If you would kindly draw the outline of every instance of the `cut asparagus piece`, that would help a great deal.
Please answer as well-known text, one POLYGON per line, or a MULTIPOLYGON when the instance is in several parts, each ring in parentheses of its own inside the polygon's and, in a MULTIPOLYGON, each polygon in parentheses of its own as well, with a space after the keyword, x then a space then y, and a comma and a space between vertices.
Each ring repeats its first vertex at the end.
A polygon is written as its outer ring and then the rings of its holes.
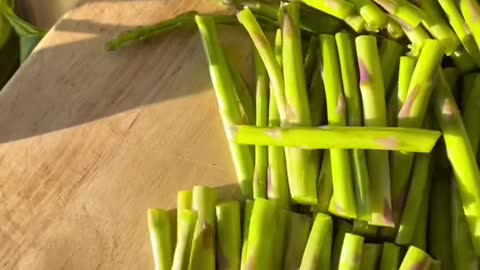
MULTIPOLYGON (((342 126, 346 125, 346 112, 344 95, 342 89, 340 65, 334 36, 330 35, 320 35, 320 57, 322 64, 322 76, 324 83, 326 96, 327 116, 329 125, 334 126, 342 126)), ((333 196, 328 210, 339 216, 350 218, 356 218, 357 212, 351 173, 350 157, 348 155, 348 151, 344 149, 332 148, 330 152, 333 186, 333 196)))
MULTIPOLYGON (((360 77, 359 81, 363 104, 363 108, 364 126, 373 127, 387 126, 385 95, 384 83, 376 40, 375 36, 360 36, 355 39, 360 77)), ((390 168, 388 158, 388 152, 384 151, 367 151, 367 163, 370 180, 369 185, 370 189, 369 194, 372 198, 370 207, 371 211, 371 215, 369 224, 377 226, 383 226, 390 227, 394 226, 392 218, 390 188, 390 168)))
POLYGON ((374 0, 377 4, 384 8, 387 12, 393 15, 399 19, 402 23, 407 25, 410 27, 415 27, 420 24, 424 17, 424 12, 409 2, 405 0, 374 0))
MULTIPOLYGON (((212 82, 216 95, 219 109, 223 121, 224 127, 233 124, 240 124, 244 123, 240 108, 238 104, 236 95, 234 91, 235 85, 229 70, 222 46, 220 42, 213 18, 200 16, 195 17, 209 65, 209 69, 212 82)), ((243 146, 232 143, 229 143, 229 146, 238 180, 243 194, 248 197, 253 196, 253 189, 252 184, 253 180, 254 166, 253 154, 248 146, 243 146)))
POLYGON ((179 191, 177 194, 177 209, 178 211, 183 210, 191 210, 192 208, 193 192, 190 190, 187 190, 183 191, 179 191))
POLYGON ((461 12, 476 42, 477 46, 480 46, 480 5, 477 0, 459 0, 459 4, 461 12))
MULTIPOLYGON (((283 49, 282 52, 284 83, 289 86, 285 88, 285 96, 287 100, 287 121, 289 126, 311 126, 311 116, 308 99, 303 64, 301 44, 301 35, 299 25, 299 2, 294 2, 284 5, 281 9, 285 13, 281 16, 282 24, 283 49)), ((316 186, 318 159, 313 158, 314 152, 308 150, 296 148, 286 148, 288 181, 290 192, 292 199, 298 203, 303 204, 312 205, 316 205, 316 186)))
POLYGON ((254 201, 254 203, 250 221, 246 259, 245 265, 247 266, 247 269, 272 269, 274 260, 273 255, 275 255, 274 249, 276 242, 276 236, 274 228, 278 225, 279 217, 279 211, 278 207, 274 202, 259 198, 254 201))
POLYGON ((400 262, 400 247, 392 243, 384 242, 383 246, 380 264, 379 266, 379 270, 397 270, 399 266, 400 262))
POLYGON ((170 216, 168 212, 164 210, 158 209, 148 209, 148 225, 149 229, 154 261, 155 265, 155 269, 164 270, 169 270, 172 265, 172 246, 173 242, 172 237, 172 228, 170 216))
POLYGON ((379 263, 381 253, 382 249, 382 245, 380 244, 365 243, 363 246, 362 256, 361 259, 360 270, 376 270, 379 263))
POLYGON ((408 94, 408 90, 411 78, 414 70, 415 64, 415 60, 413 57, 405 56, 400 57, 398 77, 398 82, 396 92, 390 96, 389 101, 388 108, 389 126, 397 126, 397 117, 399 112, 401 108, 405 102, 408 94))
POLYGON ((333 231, 333 222, 330 216, 322 213, 318 213, 315 217, 313 225, 309 235, 307 243, 304 251, 303 256, 301 261, 300 270, 321 269, 330 269, 331 263, 331 254, 333 231))
POLYGON ((383 76, 384 86, 386 92, 385 96, 389 97, 391 92, 394 87, 393 83, 396 77, 398 71, 400 59, 402 55, 404 50, 402 45, 395 41, 388 39, 383 39, 381 42, 380 51, 380 55, 381 67, 383 72, 383 76))
POLYGON ((472 240, 477 257, 480 253, 480 175, 475 157, 457 105, 442 72, 439 70, 439 84, 434 94, 432 102, 437 120, 443 133, 443 136, 447 150, 447 154, 453 169, 460 194, 463 209, 467 218, 470 227, 472 240))
POLYGON ((235 91, 237 98, 239 104, 240 104, 243 117, 245 118, 244 122, 251 124, 256 124, 256 110, 254 100, 251 95, 251 91, 249 88, 238 67, 232 64, 230 60, 226 58, 228 66, 230 72, 235 86, 235 91))
MULTIPOLYGON (((443 57, 443 47, 439 41, 429 40, 425 43, 416 65, 409 84, 407 97, 398 115, 397 122, 399 127, 420 127, 423 123, 433 89, 432 85, 436 78, 435 74, 443 57)), ((414 157, 413 153, 397 152, 393 152, 391 157, 392 171, 391 175, 392 179, 392 199, 395 224, 399 222, 407 193, 409 182, 409 178, 412 167, 414 157)))
POLYGON ((240 212, 240 205, 238 201, 231 201, 222 203, 216 206, 216 226, 217 230, 216 245, 217 247, 216 252, 216 267, 221 269, 230 270, 235 270, 239 269, 241 261, 241 235, 240 212))
POLYGON ((411 43, 409 46, 410 50, 409 55, 414 57, 418 56, 426 40, 428 40, 430 37, 426 30, 420 25, 417 26, 413 28, 411 28, 407 26, 402 26, 402 28, 407 36, 411 43))
POLYGON ((355 220, 353 223, 352 233, 363 236, 368 239, 375 239, 377 232, 377 227, 373 226, 368 224, 368 222, 359 220, 355 220))
POLYGON ((279 214, 279 218, 278 223, 275 228, 275 237, 276 235, 275 242, 273 260, 273 269, 282 269, 284 262, 285 257, 284 254, 284 248, 286 244, 286 240, 288 225, 288 219, 290 212, 284 209, 280 209, 279 214))
POLYGON ((362 32, 365 26, 365 22, 363 18, 357 13, 353 4, 347 1, 343 0, 324 1, 302 0, 302 2, 309 6, 310 6, 323 12, 330 15, 345 21, 356 33, 362 32))
POLYGON ((318 194, 317 205, 313 207, 315 211, 319 212, 328 213, 328 208, 332 197, 333 191, 333 184, 330 155, 328 150, 325 150, 323 159, 322 160, 322 165, 317 183, 317 192, 318 194))
POLYGON ((187 270, 189 266, 190 255, 193 235, 195 228, 197 220, 197 214, 191 210, 178 208, 177 211, 177 238, 176 245, 174 253, 172 266, 171 270, 187 270))
MULTIPOLYGON (((419 206, 420 212, 416 227, 418 228, 415 232, 413 241, 412 245, 417 247, 423 250, 427 250, 428 225, 428 220, 430 204, 430 193, 432 192, 427 192, 425 197, 421 201, 419 206)), ((431 189, 431 179, 429 182, 428 191, 432 190, 431 189)))
MULTIPOLYGON (((265 127, 268 125, 268 106, 269 96, 268 98, 269 84, 268 75, 261 59, 256 50, 254 50, 254 58, 256 77, 256 126, 265 127)), ((260 197, 261 198, 267 198, 267 181, 268 159, 268 150, 266 146, 255 146, 255 165, 253 181, 253 186, 254 198, 260 197)))
POLYGON ((386 28, 388 36, 393 39, 399 39, 404 37, 405 35, 405 33, 401 26, 398 22, 391 18, 389 18, 387 24, 386 28))
POLYGON ((215 214, 215 207, 217 195, 215 190, 207 187, 199 186, 194 186, 193 191, 192 209, 196 212, 198 217, 194 232, 192 243, 192 247, 189 265, 190 270, 196 269, 198 268, 208 270, 215 270, 215 234, 216 230, 215 221, 216 223, 215 214))
POLYGON ((480 73, 476 73, 474 76, 473 82, 469 92, 468 97, 466 97, 466 101, 465 105, 462 110, 465 127, 471 143, 474 154, 477 154, 479 148, 480 138, 480 126, 478 123, 478 117, 480 114, 480 73))
POLYGON ((372 31, 376 32, 385 27, 387 24, 389 17, 371 0, 352 0, 356 8, 366 23, 365 27, 367 31, 372 31))
POLYGON ((432 260, 429 255, 420 249, 416 247, 412 246, 410 246, 400 266, 399 270, 429 270, 431 265, 432 260))
POLYGON ((344 239, 340 256, 339 263, 339 270, 359 270, 361 266, 361 261, 363 254, 364 237, 350 233, 346 233, 344 239))
POLYGON ((317 61, 318 41, 318 37, 316 36, 312 36, 308 42, 308 46, 306 51, 306 55, 304 60, 305 80, 306 82, 310 82, 312 79, 313 75, 315 71, 317 61))
POLYGON ((341 270, 341 268, 339 268, 340 258, 344 241, 345 235, 350 232, 352 231, 352 224, 347 221, 339 219, 340 220, 336 220, 335 225, 336 231, 332 249, 332 258, 331 262, 332 266, 331 270, 341 270))
POLYGON ((450 56, 453 61, 458 68, 463 72, 461 73, 467 73, 472 71, 476 68, 474 60, 472 58, 465 49, 461 48, 456 51, 450 56))
POLYGON ((246 263, 247 254, 249 229, 251 217, 254 201, 252 200, 246 200, 244 204, 243 214, 242 235, 242 243, 241 258, 241 262, 240 269, 243 270, 248 270, 248 266, 246 263))
POLYGON ((299 269, 308 239, 310 230, 312 225, 312 221, 310 217, 305 215, 293 212, 289 212, 287 220, 287 232, 285 237, 284 254, 283 253, 284 259, 283 269, 288 270, 294 270, 299 269))

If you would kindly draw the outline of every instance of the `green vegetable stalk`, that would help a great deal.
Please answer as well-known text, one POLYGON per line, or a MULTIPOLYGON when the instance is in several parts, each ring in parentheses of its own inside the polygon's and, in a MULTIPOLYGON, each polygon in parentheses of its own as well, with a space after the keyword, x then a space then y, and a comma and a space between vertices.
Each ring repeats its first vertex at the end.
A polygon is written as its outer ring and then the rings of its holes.
POLYGON ((367 31, 372 31, 376 32, 383 28, 387 25, 388 20, 388 16, 371 0, 352 0, 356 8, 362 17, 366 21, 365 27, 367 31))
POLYGON ((331 217, 327 215, 322 213, 318 213, 315 217, 313 225, 308 238, 299 269, 301 270, 320 269, 330 269, 331 263, 331 254, 333 231, 333 222, 331 217))
POLYGON ((460 7, 461 12, 476 42, 477 46, 480 46, 480 19, 479 21, 480 13, 480 4, 475 0, 459 0, 458 3, 460 7))
POLYGON ((400 266, 399 270, 429 270, 432 262, 432 260, 429 255, 420 249, 416 247, 412 246, 410 246, 400 266))
POLYGON ((239 269, 241 262, 241 235, 240 212, 240 205, 238 201, 231 201, 222 203, 216 206, 216 226, 217 230, 216 239, 216 267, 221 269, 230 270, 235 270, 239 269))
POLYGON ((480 72, 473 75, 473 81, 468 94, 465 105, 462 111, 464 122, 465 127, 471 143, 472 149, 475 155, 478 152, 480 140, 480 126, 478 123, 478 117, 480 114, 480 72))
POLYGON ((216 259, 215 254, 216 247, 215 242, 216 222, 215 213, 215 206, 217 198, 216 190, 207 187, 199 186, 194 186, 193 191, 192 209, 196 212, 198 217, 193 236, 191 255, 189 265, 190 270, 196 269, 215 270, 215 263, 216 259))
POLYGON ((172 236, 172 228, 170 216, 168 212, 164 210, 158 209, 148 209, 148 225, 149 229, 154 261, 156 270, 169 270, 172 265, 172 247, 173 243, 172 236))
POLYGON ((191 250, 193 236, 197 220, 197 214, 191 210, 178 208, 177 211, 177 238, 176 245, 174 253, 172 266, 171 270, 188 270, 191 250))
MULTIPOLYGON (((360 91, 358 83, 358 73, 356 69, 354 42, 353 36, 345 32, 335 34, 335 38, 338 50, 341 74, 347 110, 347 124, 350 126, 362 126, 362 111, 360 95, 360 91)), ((369 192, 369 178, 366 158, 364 150, 353 150, 349 153, 351 158, 351 163, 353 171, 357 210, 357 218, 364 221, 370 221, 370 201, 375 200, 380 198, 371 198, 369 192)), ((383 197, 379 199, 383 200, 383 197)))
MULTIPOLYGON (((452 92, 455 97, 457 101, 457 103, 460 109, 464 110, 468 101, 469 101, 470 95, 473 89, 474 84, 477 73, 470 73, 463 76, 462 83, 462 88, 460 94, 458 88, 459 87, 453 88, 451 88, 452 92), (460 99, 458 98, 460 95, 460 99)), ((448 76, 444 73, 446 80, 448 80, 448 76)))
MULTIPOLYGON (((219 39, 213 18, 204 16, 196 16, 195 19, 197 23, 202 41, 209 65, 210 74, 213 86, 216 94, 220 112, 225 127, 234 124, 240 124, 244 123, 240 107, 237 101, 237 97, 235 93, 235 84, 228 67, 228 63, 225 57, 223 49, 219 39)), ((238 180, 243 194, 248 197, 251 197, 253 192, 252 181, 253 183, 254 165, 253 156, 248 146, 243 146, 232 143, 228 143, 231 152, 238 180)))
POLYGON ((253 209, 254 201, 252 200, 246 200, 244 204, 243 214, 242 219, 243 217, 242 232, 242 238, 241 257, 240 270, 248 270, 247 259, 248 238, 249 234, 249 229, 252 211, 253 209))
POLYGON ((374 0, 377 4, 384 8, 387 12, 393 15, 404 24, 410 27, 416 27, 421 23, 424 18, 424 12, 420 9, 406 0, 374 0))
POLYGON ((251 92, 248 86, 239 69, 236 65, 233 65, 230 60, 226 58, 228 66, 230 72, 235 86, 235 91, 239 105, 240 105, 243 117, 245 118, 244 122, 251 124, 256 124, 256 111, 255 104, 253 100, 251 92))
POLYGON ((353 223, 352 233, 366 237, 368 239, 375 239, 379 228, 368 224, 368 221, 356 220, 353 223))
POLYGON ((342 268, 339 268, 340 264, 340 258, 344 241, 346 234, 352 231, 352 224, 345 220, 339 219, 335 221, 335 225, 336 231, 332 249, 331 265, 333 270, 339 270, 342 268))
MULTIPOLYGON (((285 11, 281 17, 282 25, 283 48, 282 53, 284 83, 289 87, 285 87, 285 91, 288 125, 291 126, 310 126, 312 124, 303 65, 301 42, 301 35, 299 25, 299 2, 292 2, 280 8, 285 11)), ((313 158, 314 152, 298 148, 286 148, 287 166, 288 179, 291 196, 297 203, 312 205, 316 204, 316 186, 318 159, 313 158)))
POLYGON ((401 26, 398 22, 391 18, 389 18, 386 27, 388 37, 393 39, 397 40, 404 37, 405 35, 405 33, 401 26))
POLYGON ((318 41, 318 37, 316 36, 312 36, 309 41, 308 44, 304 61, 304 65, 305 79, 306 82, 310 82, 312 80, 315 70, 317 61, 318 41))
MULTIPOLYGON (((324 82, 326 97, 328 123, 332 126, 346 126, 346 107, 344 95, 342 91, 341 74, 336 44, 334 36, 330 35, 320 35, 320 58, 323 66, 322 73, 322 77, 324 82)), ((333 195, 329 209, 332 213, 343 217, 352 218, 357 218, 357 209, 352 181, 350 159, 348 151, 344 149, 333 148, 329 150, 330 154, 331 164, 333 183, 333 195)))
POLYGON ((399 266, 400 262, 400 247, 392 243, 384 242, 379 266, 379 270, 397 270, 399 266))
POLYGON ((410 82, 415 66, 415 58, 407 56, 401 56, 400 59, 399 64, 398 81, 396 91, 390 95, 388 106, 388 120, 390 126, 397 126, 397 117, 399 113, 401 108, 405 102, 408 94, 408 90, 410 82))
POLYGON ((453 61, 458 69, 463 73, 467 73, 472 71, 476 69, 476 66, 474 61, 472 58, 464 48, 460 48, 451 55, 450 56, 453 61))
MULTIPOLYGON (((288 186, 288 182, 287 173, 285 152, 283 147, 273 146, 268 146, 268 158, 267 191, 267 195, 269 199, 278 202, 280 207, 284 209, 288 209, 290 205, 290 196, 288 186)), ((269 97, 269 108, 268 117, 269 127, 280 127, 280 122, 279 115, 275 100, 272 94, 269 97)), ((275 52, 278 63, 281 63, 282 43, 281 31, 280 29, 276 31, 275 44, 275 52)))
MULTIPOLYGON (((357 52, 358 65, 360 77, 359 81, 363 104, 363 109, 364 125, 370 127, 379 127, 388 125, 387 124, 384 83, 376 40, 375 36, 360 36, 355 39, 357 52)), ((370 179, 369 188, 370 186, 369 194, 372 198, 370 207, 371 211, 371 218, 369 224, 377 226, 383 226, 390 227, 394 226, 392 217, 390 191, 390 168, 387 151, 367 151, 367 162, 370 179)))
MULTIPOLYGON (((256 50, 254 50, 254 58, 256 77, 256 126, 265 127, 268 125, 268 106, 269 98, 268 94, 269 88, 269 84, 268 75, 264 66, 256 50)), ((267 185, 268 163, 268 150, 266 146, 255 146, 255 166, 253 180, 253 186, 254 198, 267 198, 267 185)))
POLYGON ((273 269, 282 269, 284 262, 285 257, 284 254, 284 249, 286 245, 286 239, 288 226, 288 222, 290 211, 284 209, 280 209, 279 214, 279 219, 276 225, 275 230, 276 240, 275 238, 273 261, 273 269))
POLYGON ((363 248, 360 266, 360 270, 376 270, 378 265, 379 265, 380 257, 382 249, 382 245, 380 244, 364 243, 363 248))
POLYGON ((287 229, 285 238, 284 253, 284 260, 283 269, 299 269, 302 261, 302 257, 309 237, 310 230, 312 225, 312 221, 311 217, 306 215, 300 214, 293 212, 289 212, 287 220, 287 229))
MULTIPOLYGON (((418 220, 416 226, 417 227, 412 244, 412 245, 417 247, 423 250, 427 250, 428 224, 429 217, 430 199, 430 193, 432 192, 427 192, 425 197, 421 201, 419 207, 420 208, 419 212, 420 212, 418 220)), ((428 184, 428 190, 431 191, 431 179, 428 184)))
POLYGON ((407 26, 402 26, 402 28, 407 37, 410 41, 411 43, 409 46, 410 50, 409 55, 414 57, 418 56, 426 40, 430 39, 430 37, 427 31, 420 25, 417 26, 413 28, 411 28, 407 26))
POLYGON ((470 227, 473 244, 478 257, 480 248, 480 175, 474 153, 459 110, 452 94, 442 72, 439 70, 439 85, 434 93, 432 102, 437 120, 443 133, 443 136, 447 150, 447 154, 453 169, 460 194, 462 205, 470 227))
POLYGON ((349 233, 346 233, 344 239, 340 256, 339 263, 339 270, 360 270, 361 264, 361 259, 363 256, 363 252, 364 238, 361 236, 349 233))
POLYGON ((389 97, 391 92, 394 87, 393 83, 396 77, 397 77, 400 59, 403 53, 404 49, 402 45, 395 41, 388 39, 382 39, 380 47, 380 58, 381 66, 383 73, 384 88, 386 92, 385 96, 389 97))
POLYGON ((321 1, 307 0, 302 0, 302 2, 309 6, 310 6, 323 12, 330 15, 345 21, 355 32, 359 33, 363 31, 365 26, 365 22, 363 18, 356 12, 354 4, 348 1, 344 0, 321 1))
POLYGON ((317 183, 317 192, 318 194, 317 205, 313 207, 315 211, 324 213, 328 213, 328 209, 330 202, 332 198, 333 190, 333 182, 331 166, 331 161, 329 151, 325 149, 319 176, 317 183))

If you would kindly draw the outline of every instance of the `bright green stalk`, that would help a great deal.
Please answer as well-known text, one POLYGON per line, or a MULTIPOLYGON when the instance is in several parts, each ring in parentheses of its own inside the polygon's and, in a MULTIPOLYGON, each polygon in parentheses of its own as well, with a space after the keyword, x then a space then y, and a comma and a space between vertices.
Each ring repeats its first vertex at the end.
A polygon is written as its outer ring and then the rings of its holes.
MULTIPOLYGON (((375 36, 360 36, 355 39, 356 44, 358 64, 360 77, 359 81, 363 104, 363 108, 364 126, 373 127, 387 126, 384 82, 382 72, 376 40, 375 36)), ((367 151, 367 162, 370 179, 369 187, 370 187, 369 195, 373 198, 371 202, 371 218, 369 224, 377 226, 383 226, 390 227, 394 226, 392 218, 391 208, 390 187, 390 169, 387 151, 367 151)))
MULTIPOLYGON (((285 87, 285 92, 288 123, 289 126, 311 126, 311 116, 308 99, 305 78, 302 55, 301 35, 299 25, 299 2, 293 2, 282 7, 285 11, 282 19, 282 26, 283 48, 282 53, 284 82, 289 87, 285 87)), ((298 203, 312 205, 316 204, 316 175, 318 159, 313 158, 314 152, 303 149, 295 148, 286 148, 288 182, 292 199, 298 203)))
MULTIPOLYGON (((213 18, 209 17, 196 16, 195 19, 197 23, 209 65, 209 69, 212 82, 216 94, 220 112, 225 127, 232 124, 240 124, 244 122, 234 89, 235 89, 235 83, 229 71, 228 64, 221 44, 218 35, 213 18)), ((241 146, 230 142, 229 145, 238 180, 243 194, 248 197, 251 197, 253 192, 252 184, 253 180, 254 166, 253 156, 248 146, 241 146)))
POLYGON ((279 214, 279 218, 278 222, 275 226, 275 242, 273 258, 273 269, 282 269, 284 262, 285 257, 284 254, 284 249, 286 244, 286 240, 288 225, 288 220, 290 213, 288 210, 280 209, 279 214))
POLYGON ((401 26, 398 22, 391 18, 389 18, 387 24, 386 28, 388 36, 393 39, 399 39, 404 37, 405 35, 405 33, 401 26))
POLYGON ((380 257, 382 249, 382 245, 380 244, 365 243, 363 246, 363 250, 361 260, 360 266, 360 270, 376 270, 378 265, 379 265, 380 257))
POLYGON ((319 126, 323 124, 325 120, 326 112, 326 108, 325 91, 322 77, 321 73, 322 67, 320 60, 320 51, 317 52, 318 57, 314 73, 313 74, 309 89, 309 102, 312 122, 312 126, 319 126))
POLYGON ((317 183, 317 191, 318 195, 317 204, 313 209, 318 212, 328 213, 328 209, 330 202, 332 198, 333 190, 333 184, 330 155, 328 150, 325 149, 320 172, 319 177, 317 183))
POLYGON ((369 0, 352 0, 356 8, 366 23, 365 27, 368 31, 372 31, 376 32, 385 27, 388 21, 388 16, 384 13, 382 9, 377 6, 373 1, 369 0))
POLYGON ((312 225, 312 221, 311 217, 293 212, 290 212, 288 216, 287 231, 285 239, 284 254, 283 253, 284 259, 283 269, 298 269, 302 261, 302 256, 304 252, 308 239, 310 230, 312 225))
MULTIPOLYGON (((335 38, 338 49, 341 74, 347 109, 347 124, 350 126, 362 126, 362 111, 360 95, 360 91, 358 83, 358 73, 356 68, 354 42, 353 36, 345 32, 336 34, 335 38)), ((364 221, 370 221, 370 201, 375 200, 380 198, 371 198, 369 192, 369 178, 365 153, 365 150, 353 150, 349 153, 351 158, 355 187, 357 211, 357 218, 364 221)))
POLYGON ((418 56, 426 40, 430 39, 430 37, 426 30, 420 25, 419 25, 414 28, 411 28, 407 26, 402 26, 402 28, 407 36, 411 43, 409 46, 410 50, 409 55, 414 57, 418 56))
POLYGON ((429 255, 420 249, 413 246, 410 246, 403 260, 399 269, 400 270, 429 270, 431 265, 431 259, 429 255))
MULTIPOLYGON (((320 35, 320 58, 323 66, 322 73, 326 96, 327 114, 329 126, 346 126, 346 105, 342 89, 340 65, 334 36, 330 35, 320 35)), ((330 154, 332 173, 332 178, 336 180, 333 183, 333 196, 329 210, 337 215, 349 218, 356 218, 357 213, 353 186, 351 174, 350 158, 347 150, 336 148, 330 150, 330 154)))
POLYGON ((305 81, 310 82, 311 81, 315 71, 317 61, 318 41, 318 37, 314 35, 309 40, 305 58, 304 61, 305 81))
POLYGON ((258 145, 269 145, 289 147, 298 147, 308 149, 362 149, 381 150, 429 153, 440 136, 440 132, 432 130, 408 128, 376 127, 338 127, 334 126, 285 128, 261 128, 253 126, 231 126, 229 133, 229 139, 235 143, 241 144, 258 145))
POLYGON ((457 186, 454 181, 451 181, 451 203, 452 231, 452 239, 451 243, 454 248, 452 247, 453 269, 464 269, 471 270, 478 269, 478 263, 472 243, 469 226, 463 210, 457 186))
POLYGON ((389 97, 391 92, 394 87, 393 83, 396 77, 398 71, 400 59, 402 55, 404 50, 402 45, 395 41, 388 39, 382 39, 380 47, 380 56, 381 66, 383 73, 383 77, 385 92, 386 90, 385 96, 389 97))
POLYGON ((343 269, 339 268, 340 258, 344 241, 346 234, 352 231, 352 225, 347 221, 339 219, 335 221, 336 232, 333 244, 332 251, 332 257, 331 262, 332 266, 331 270, 341 270, 343 269))
POLYGON ((352 233, 366 237, 368 239, 374 239, 376 238, 377 230, 378 232, 377 227, 370 225, 365 221, 357 220, 356 219, 353 223, 352 233))
POLYGON ((148 224, 155 266, 155 270, 169 270, 172 265, 172 246, 173 242, 172 237, 172 228, 170 216, 168 212, 164 210, 158 209, 148 209, 148 224))
POLYGON ((422 204, 423 198, 425 198, 429 192, 428 183, 430 180, 430 174, 431 154, 420 154, 416 155, 411 177, 411 183, 406 196, 406 200, 398 227, 398 231, 395 242, 400 245, 412 245, 414 240, 415 232, 419 230, 417 226, 419 221, 422 217, 420 216, 421 212, 421 207, 418 206, 422 204))
POLYGON ((374 0, 377 4, 381 6, 389 13, 393 15, 399 19, 402 23, 407 25, 410 27, 415 27, 419 25, 423 19, 424 15, 423 11, 415 6, 409 2, 405 0, 374 0))
POLYGON ((440 4, 448 19, 450 24, 461 42, 466 51, 468 52, 479 67, 480 67, 480 51, 476 43, 472 34, 460 12, 456 4, 457 0, 438 0, 439 5, 440 4))
POLYGON ((223 203, 216 206, 216 226, 217 230, 216 244, 217 248, 216 261, 216 267, 221 269, 230 270, 236 270, 240 268, 241 246, 241 235, 240 212, 240 205, 238 201, 232 201, 223 203))
POLYGON ((274 250, 276 242, 276 232, 274 229, 278 225, 279 217, 279 209, 275 202, 274 202, 259 198, 254 201, 254 203, 250 221, 249 230, 247 251, 245 264, 248 269, 272 269, 274 260, 273 255, 275 254, 274 250))
POLYGON ((382 253, 379 268, 379 270, 398 270, 398 269, 400 262, 400 247, 392 243, 385 242, 383 245, 382 253))
POLYGON ((339 270, 360 270, 361 264, 361 259, 363 255, 363 250, 364 238, 361 236, 349 233, 346 233, 344 239, 340 256, 339 263, 339 270))
MULTIPOLYGON (((431 95, 433 90, 432 86, 436 78, 435 74, 443 57, 443 48, 439 41, 429 40, 425 42, 416 65, 409 84, 407 97, 399 112, 397 121, 398 127, 420 127, 423 123, 426 111, 429 105, 431 95)), ((393 152, 391 157, 392 171, 391 175, 392 179, 392 197, 394 220, 397 225, 399 222, 407 194, 410 174, 412 168, 414 153, 397 152, 393 152)))
POLYGON ((344 0, 322 1, 306 0, 302 0, 302 2, 309 6, 310 6, 323 12, 330 15, 345 21, 355 32, 359 32, 363 31, 365 25, 365 21, 362 17, 358 15, 353 4, 349 2, 344 0))
POLYGON ((253 209, 254 201, 252 200, 246 200, 244 204, 243 214, 242 235, 242 243, 241 258, 241 262, 240 269, 243 270, 248 270, 248 266, 246 263, 248 244, 249 229, 252 211, 253 209))
POLYGON ((254 101, 250 92, 251 92, 245 80, 242 76, 240 71, 238 67, 234 65, 227 59, 226 59, 233 81, 235 85, 235 91, 237 98, 242 110, 242 112, 245 118, 245 122, 251 124, 256 124, 256 109, 254 101))
POLYGON ((476 42, 477 46, 480 46, 480 4, 475 0, 459 0, 459 4, 461 12, 462 13, 466 23, 471 31, 476 42))
POLYGON ((474 153, 459 110, 452 94, 442 72, 439 72, 439 85, 434 93, 433 104, 436 117, 442 131, 447 151, 447 154, 453 169, 458 185, 461 197, 463 208, 469 224, 473 241, 477 257, 480 253, 480 175, 474 153))
MULTIPOLYGON (((278 202, 281 208, 288 209, 290 205, 290 196, 288 186, 288 182, 287 173, 285 152, 283 147, 273 146, 268 146, 268 160, 267 195, 269 199, 278 202)), ((279 115, 275 100, 272 94, 270 96, 268 118, 269 116, 269 127, 280 127, 280 122, 279 115)), ((282 42, 281 31, 279 28, 276 33, 275 42, 275 53, 277 57, 277 61, 281 64, 282 42)))
POLYGON ((320 269, 330 269, 331 261, 331 253, 333 233, 333 222, 331 217, 327 215, 322 213, 316 214, 314 222, 308 238, 299 269, 301 270, 320 269))
POLYGON ((472 58, 464 48, 460 48, 451 55, 450 56, 453 61, 458 69, 463 73, 467 73, 472 71, 476 69, 475 63, 472 58))
POLYGON ((440 6, 436 0, 423 0, 418 2, 421 7, 425 13, 424 19, 422 23, 424 27, 428 30, 433 37, 438 40, 443 44, 445 51, 447 55, 451 55, 459 46, 460 42, 458 38, 454 32, 443 18, 443 13, 440 6))
MULTIPOLYGON (((416 229, 413 240, 412 245, 417 247, 423 250, 427 250, 428 225, 428 220, 430 204, 430 192, 427 192, 425 197, 423 198, 418 206, 416 206, 420 208, 420 212, 418 220, 417 219, 416 229)), ((431 183, 431 179, 428 184, 428 191, 430 191, 431 183)))
POLYGON ((480 127, 479 123, 478 118, 480 114, 480 72, 474 75, 474 80, 471 87, 469 93, 467 98, 466 96, 466 103, 462 110, 465 128, 469 136, 472 147, 474 154, 478 152, 480 140, 480 127))
POLYGON ((177 194, 177 209, 180 210, 191 210, 192 208, 193 192, 190 190, 186 190, 184 191, 179 191, 177 194))
MULTIPOLYGON (((256 76, 256 126, 265 127, 268 125, 268 106, 269 96, 268 98, 269 84, 268 75, 261 59, 255 49, 254 52, 254 57, 256 76)), ((255 146, 255 167, 253 181, 253 186, 254 198, 260 197, 261 198, 267 198, 268 150, 266 146, 255 146)))
POLYGON ((243 10, 236 14, 239 21, 245 28, 249 34, 267 70, 270 79, 272 94, 275 98, 280 117, 282 124, 286 123, 288 119, 286 111, 286 101, 284 89, 284 82, 282 74, 282 70, 279 63, 276 59, 274 52, 263 31, 260 27, 255 17, 247 6, 243 10))
POLYGON ((198 186, 194 186, 193 191, 193 198, 192 207, 194 211, 196 211, 198 218, 195 228, 193 238, 191 255, 189 265, 190 270, 196 269, 215 270, 215 234, 216 230, 215 225, 215 207, 217 195, 215 190, 207 187, 198 186))
POLYGON ((408 94, 408 90, 411 79, 415 66, 415 58, 407 56, 401 56, 400 59, 399 64, 398 81, 397 85, 396 94, 392 94, 389 99, 388 108, 389 126, 397 126, 397 117, 400 110, 407 98, 408 94))
POLYGON ((173 258, 172 270, 187 270, 189 266, 190 255, 192 243, 192 240, 197 220, 197 214, 191 210, 183 209, 177 209, 177 238, 176 245, 173 258))

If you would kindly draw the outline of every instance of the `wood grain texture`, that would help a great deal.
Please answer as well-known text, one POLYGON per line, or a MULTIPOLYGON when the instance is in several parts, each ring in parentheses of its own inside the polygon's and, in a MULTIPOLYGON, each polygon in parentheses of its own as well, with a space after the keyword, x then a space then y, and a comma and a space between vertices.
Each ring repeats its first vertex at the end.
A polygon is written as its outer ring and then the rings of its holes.
MULTIPOLYGON (((71 11, 57 23, 28 61, 0 93, 0 269, 153 269, 146 222, 146 208, 151 207, 171 208, 175 206, 176 191, 200 184, 218 187, 222 198, 239 196, 233 169, 210 81, 201 43, 195 29, 180 31, 140 46, 133 46, 114 54, 103 52, 103 44, 115 34, 126 29, 163 20, 183 11, 195 9, 204 12, 223 10, 214 0, 112 1, 87 1, 71 11)), ((251 70, 250 47, 247 36, 240 28, 228 27, 221 30, 224 43, 234 60, 244 70, 251 70)))

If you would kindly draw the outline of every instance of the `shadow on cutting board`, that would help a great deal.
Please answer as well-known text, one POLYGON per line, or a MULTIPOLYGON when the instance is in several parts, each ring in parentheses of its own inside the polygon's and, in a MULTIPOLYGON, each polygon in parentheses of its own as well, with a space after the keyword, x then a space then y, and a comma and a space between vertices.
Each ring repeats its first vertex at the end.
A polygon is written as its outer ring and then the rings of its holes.
MULTIPOLYGON (((103 3, 99 6, 92 4, 84 5, 70 13, 55 26, 24 66, 23 65, 0 94, 0 144, 65 129, 125 112, 170 100, 199 94, 211 90, 208 68, 200 39, 196 28, 179 30, 157 39, 130 46, 113 53, 104 51, 104 44, 117 34, 135 26, 101 23, 103 17, 108 15, 109 21, 116 21, 108 7, 116 6, 103 3), (97 22, 84 17, 101 18, 97 22), (77 16, 88 9, 88 15, 77 16)), ((223 41, 230 59, 243 70, 251 70, 250 47, 246 33, 239 27, 224 26, 221 32, 223 41)), ((159 13, 157 22, 173 16, 159 13)), ((244 74, 248 81, 252 74, 244 74)), ((138 14, 146 13, 139 8, 138 14)), ((183 11, 172 11, 176 14, 183 11)), ((120 12, 114 16, 121 16, 120 12)))

